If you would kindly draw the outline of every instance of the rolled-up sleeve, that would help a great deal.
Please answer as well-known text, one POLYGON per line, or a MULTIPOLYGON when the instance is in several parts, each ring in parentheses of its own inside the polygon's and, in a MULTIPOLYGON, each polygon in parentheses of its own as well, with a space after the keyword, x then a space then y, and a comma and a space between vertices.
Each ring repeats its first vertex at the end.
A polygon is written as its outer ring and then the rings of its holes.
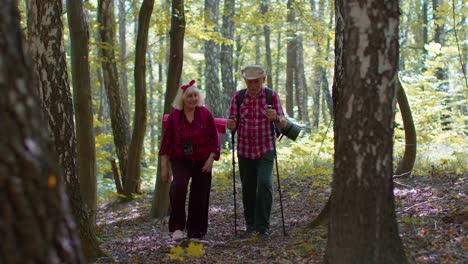
POLYGON ((215 160, 219 160, 220 156, 220 138, 215 125, 214 118, 211 112, 207 111, 208 116, 207 121, 207 134, 208 143, 207 141, 210 151, 210 153, 215 153, 215 157, 214 158, 215 160))
POLYGON ((164 129, 163 127, 162 139, 160 148, 159 153, 159 155, 170 155, 172 144, 174 132, 174 121, 173 123, 174 116, 172 112, 168 117, 167 121, 167 125, 164 129))

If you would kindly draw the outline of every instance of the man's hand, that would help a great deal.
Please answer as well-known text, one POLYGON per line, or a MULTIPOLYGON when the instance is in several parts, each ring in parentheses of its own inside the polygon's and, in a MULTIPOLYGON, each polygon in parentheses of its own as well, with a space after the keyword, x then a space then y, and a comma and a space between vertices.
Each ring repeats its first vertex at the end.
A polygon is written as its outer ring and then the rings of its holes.
POLYGON ((286 127, 287 123, 287 119, 285 117, 281 117, 279 118, 278 127, 280 129, 284 129, 286 127))

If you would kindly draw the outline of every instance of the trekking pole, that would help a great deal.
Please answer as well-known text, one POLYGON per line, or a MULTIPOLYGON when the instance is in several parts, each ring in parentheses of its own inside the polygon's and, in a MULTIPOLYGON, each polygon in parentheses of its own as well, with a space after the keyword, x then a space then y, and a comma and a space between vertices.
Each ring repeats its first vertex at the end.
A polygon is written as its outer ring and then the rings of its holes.
MULTIPOLYGON (((280 204, 280 208, 282 221, 283 235, 286 236, 285 224, 283 208, 282 199, 282 194, 281 189, 279 172, 278 165, 277 157, 276 144, 276 126, 275 121, 272 121, 271 124, 273 139, 273 145, 275 158, 276 172, 277 177, 278 189, 280 204)), ((269 105, 268 107, 272 109, 274 107, 269 105)))
MULTIPOLYGON (((232 175, 233 187, 234 207, 234 227, 235 235, 237 235, 237 215, 236 196, 235 177, 235 163, 236 165, 235 158, 235 130, 234 130, 232 131, 231 132, 231 138, 232 158, 232 169, 233 173, 232 175)), ((234 119, 234 117, 229 117, 230 119, 234 119)))

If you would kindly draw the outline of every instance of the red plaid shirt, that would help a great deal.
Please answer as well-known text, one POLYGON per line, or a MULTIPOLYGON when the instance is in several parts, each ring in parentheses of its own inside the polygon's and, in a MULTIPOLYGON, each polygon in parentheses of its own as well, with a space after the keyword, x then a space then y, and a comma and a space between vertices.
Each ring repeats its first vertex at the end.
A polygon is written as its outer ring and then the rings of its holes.
POLYGON ((185 158, 198 161, 203 161, 207 159, 211 153, 215 153, 215 160, 219 160, 220 146, 220 142, 217 130, 216 129, 213 116, 206 107, 200 106, 202 107, 196 107, 194 114, 194 120, 190 123, 188 122, 183 111, 174 109, 168 117, 166 130, 164 130, 159 155, 169 155, 169 158, 185 158), (183 147, 184 144, 192 146, 193 153, 189 155, 185 155, 183 147))
MULTIPOLYGON (((230 106, 229 116, 234 116, 239 119, 237 131, 237 146, 238 156, 251 159, 259 159, 266 153, 271 151, 274 149, 273 142, 273 136, 271 127, 271 123, 265 115, 266 106, 268 105, 266 95, 265 88, 262 88, 260 94, 255 97, 250 96, 248 92, 246 92, 240 107, 239 115, 237 115, 238 110, 237 104, 238 90, 231 99, 230 106)), ((278 94, 273 90, 273 106, 276 111, 278 116, 284 116, 284 114, 278 94)))

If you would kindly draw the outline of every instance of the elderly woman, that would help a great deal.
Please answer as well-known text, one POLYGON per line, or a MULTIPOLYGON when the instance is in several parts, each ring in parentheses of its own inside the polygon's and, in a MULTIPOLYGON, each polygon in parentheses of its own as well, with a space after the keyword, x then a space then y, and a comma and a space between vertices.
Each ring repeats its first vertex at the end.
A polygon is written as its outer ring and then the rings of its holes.
POLYGON ((219 159, 220 143, 213 116, 207 108, 203 106, 203 98, 198 88, 194 85, 196 81, 192 80, 189 84, 181 86, 172 105, 174 109, 168 117, 166 128, 164 132, 159 153, 161 157, 161 177, 164 182, 168 182, 170 178, 168 166, 170 161, 173 177, 170 189, 171 212, 169 222, 169 229, 174 240, 181 240, 184 236, 183 232, 186 228, 188 238, 202 239, 207 231, 209 198, 210 194, 213 162, 219 159), (186 220, 185 204, 188 184, 191 178, 188 211, 188 216, 186 220))

